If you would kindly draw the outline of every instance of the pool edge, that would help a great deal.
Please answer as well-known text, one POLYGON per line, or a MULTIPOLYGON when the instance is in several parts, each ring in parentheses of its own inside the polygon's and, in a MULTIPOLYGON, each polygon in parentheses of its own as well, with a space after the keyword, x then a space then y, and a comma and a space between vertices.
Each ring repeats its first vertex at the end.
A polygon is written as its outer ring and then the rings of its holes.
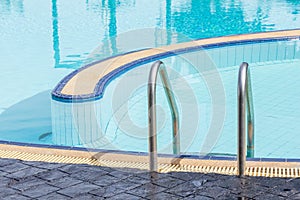
MULTIPOLYGON (((41 147, 20 146, 16 145, 0 144, 0 158, 18 159, 26 161, 34 161, 73 164, 84 164, 109 167, 118 168, 134 168, 144 170, 148 170, 148 155, 138 155, 118 152, 118 153, 96 151, 90 152, 86 151, 70 150, 41 147)), ((165 173, 172 172, 189 172, 210 173, 214 173, 230 175, 236 175, 237 171, 236 162, 235 160, 205 159, 198 159, 186 157, 159 157, 158 161, 159 163, 159 172, 165 173)), ((264 161, 247 161, 246 168, 246 175, 251 176, 280 177, 293 178, 300 177, 300 162, 289 162, 288 160, 284 162, 264 161)))

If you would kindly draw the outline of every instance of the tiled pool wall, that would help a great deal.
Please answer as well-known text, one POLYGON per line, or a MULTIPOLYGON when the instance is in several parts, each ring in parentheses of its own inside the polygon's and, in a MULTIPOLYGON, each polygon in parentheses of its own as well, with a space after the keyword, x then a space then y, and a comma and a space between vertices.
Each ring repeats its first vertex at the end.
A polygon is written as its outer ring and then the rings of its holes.
POLYGON ((227 67, 239 65, 243 62, 248 62, 249 64, 254 63, 260 63, 276 61, 280 62, 288 60, 300 59, 300 39, 293 39, 291 40, 284 40, 280 41, 272 40, 253 43, 247 44, 241 44, 214 49, 212 49, 207 51, 218 68, 223 67, 227 67))
MULTIPOLYGON (((129 99, 132 103, 130 109, 134 109, 134 98, 137 98, 136 103, 141 99, 145 100, 147 93, 147 80, 150 64, 146 64, 136 68, 114 80, 106 88, 103 98, 95 101, 70 103, 66 102, 52 101, 52 139, 54 144, 70 146, 82 146, 92 148, 96 148, 116 150, 141 151, 147 149, 147 124, 143 123, 138 124, 134 124, 135 122, 123 120, 128 111, 129 99), (129 131, 139 134, 134 136, 129 131), (126 130, 118 130, 124 126, 126 130), (126 133, 123 137, 121 133, 126 133), (130 137, 131 142, 127 141, 130 137), (136 91, 132 91, 133 87, 136 91), (123 123, 121 127, 119 123, 123 123)), ((244 61, 250 64, 261 65, 291 61, 300 59, 300 40, 293 39, 284 41, 268 41, 245 44, 223 46, 219 48, 202 49, 203 51, 184 54, 176 57, 172 57, 161 59, 166 63, 173 83, 181 76, 187 78, 196 75, 199 71, 200 74, 208 72, 208 73, 216 67, 220 70, 232 67, 237 68, 240 63, 244 61)), ((167 145, 161 145, 160 150, 164 153, 170 153, 171 145, 171 134, 163 134, 169 136, 163 136, 160 133, 158 140, 167 145)), ((181 143, 185 152, 190 146, 191 140, 203 140, 202 136, 192 136, 187 143, 181 143)), ((147 107, 145 104, 143 109, 138 111, 138 115, 130 117, 127 119, 143 117, 147 117, 147 107)), ((163 131, 170 132, 171 124, 167 115, 164 122, 159 122, 164 127, 163 131)), ((189 131, 189 124, 183 124, 181 128, 181 132, 189 131)), ((164 104, 164 98, 158 98, 158 103, 164 104)), ((211 118, 206 118, 202 123, 210 123, 211 118)), ((203 97, 210 98, 208 91, 203 97)), ((210 112, 210 108, 205 108, 204 112, 210 112)), ((158 92, 162 92, 161 87, 158 87, 158 92)), ((203 111, 203 107, 197 109, 203 111)), ((205 88, 205 83, 201 85, 205 88)))

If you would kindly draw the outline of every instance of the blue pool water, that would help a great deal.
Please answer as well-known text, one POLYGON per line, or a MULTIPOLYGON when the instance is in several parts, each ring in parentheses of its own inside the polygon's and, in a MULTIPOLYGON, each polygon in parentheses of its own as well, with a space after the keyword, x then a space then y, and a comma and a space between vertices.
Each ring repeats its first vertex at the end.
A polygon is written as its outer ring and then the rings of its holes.
MULTIPOLYGON (((294 75, 299 72, 300 56, 300 39, 287 41, 255 43, 223 47, 183 54, 179 56, 162 59, 168 69, 176 100, 179 106, 181 146, 181 153, 200 155, 204 154, 231 155, 236 154, 237 128, 237 77, 240 60, 246 60, 250 64, 254 100, 255 130, 255 157, 288 158, 299 158, 300 152, 298 148, 300 144, 296 133, 300 131, 299 123, 300 117, 300 105, 299 100, 300 96, 296 92, 300 78, 294 75)), ((147 122, 147 79, 150 65, 146 64, 134 69, 119 77, 112 82, 105 91, 104 97, 96 101, 71 104, 62 102, 53 101, 53 140, 56 144, 81 145, 92 148, 102 148, 116 150, 147 152, 148 135, 147 122)), ((172 153, 172 140, 171 117, 167 102, 161 84, 159 84, 157 97, 158 109, 158 145, 160 153, 172 153)))
MULTIPOLYGON (((44 144, 53 144, 52 136, 54 120, 52 116, 50 92, 61 79, 72 71, 87 63, 131 50, 165 45, 202 38, 244 33, 300 28, 300 3, 296 1, 277 0, 273 1, 237 1, 215 0, 196 1, 192 0, 183 2, 169 0, 165 1, 157 0, 151 1, 145 0, 133 1, 129 0, 111 1, 82 1, 50 0, 41 2, 37 0, 0 1, 0 65, 1 69, 0 78, 0 140, 44 144), (163 35, 158 29, 166 30, 163 35)), ((281 122, 275 130, 297 132, 297 127, 288 124, 293 122, 297 123, 298 115, 295 108, 294 114, 287 108, 281 108, 283 102, 288 101, 288 95, 279 93, 273 101, 277 100, 269 110, 274 111, 273 107, 278 107, 282 112, 292 114, 291 118, 282 121, 280 116, 269 114, 265 117, 268 129, 281 122)), ((262 70, 270 78, 269 82, 280 81, 287 83, 292 80, 290 76, 296 73, 297 60, 290 63, 292 73, 284 67, 280 68, 280 62, 273 67, 280 71, 269 70, 273 65, 267 67, 262 70), (283 74, 287 73, 285 77, 276 77, 276 74, 283 74)), ((223 134, 225 138, 220 137, 212 152, 230 154, 234 152, 230 149, 226 150, 226 140, 236 140, 223 134)), ((263 154, 258 156, 283 157, 300 157, 299 155, 274 153, 272 149, 268 154, 263 154)), ((233 124, 235 114, 231 109, 225 114, 233 124)), ((253 69, 253 73, 258 73, 256 83, 262 84, 269 81, 258 79, 262 74, 253 69)), ((223 83, 235 84, 235 80, 222 75, 222 78, 230 81, 223 83)), ((108 122, 107 130, 112 129, 114 135, 121 135, 118 131, 110 127, 108 122)), ((284 135, 275 135, 277 139, 271 140, 279 143, 284 135)), ((263 148, 270 148, 261 142, 265 140, 260 140, 256 143, 263 148)), ((204 102, 200 110, 210 113, 204 102)), ((201 118, 201 123, 206 124, 210 119, 201 118)), ((145 127, 146 123, 137 121, 140 127, 145 127)), ((234 130, 234 125, 230 125, 229 133, 234 130)), ((261 62, 254 69, 261 69, 261 62)), ((236 74, 235 70, 228 69, 232 74, 236 74)), ((136 111, 132 111, 132 116, 137 116, 136 111)), ((290 152, 290 148, 279 152, 290 152)), ((234 99, 235 95, 225 92, 234 99)), ((295 89, 289 89, 291 95, 295 89)), ((192 148, 189 153, 196 152, 192 148)), ((285 87, 279 83, 281 89, 285 87)), ((140 113, 147 113, 143 109, 140 113)), ((224 124, 224 133, 227 128, 224 124)), ((270 93, 270 98, 275 93, 270 93)), ((185 73, 191 76, 192 73, 185 73)), ((124 146, 125 150, 130 150, 124 146)))

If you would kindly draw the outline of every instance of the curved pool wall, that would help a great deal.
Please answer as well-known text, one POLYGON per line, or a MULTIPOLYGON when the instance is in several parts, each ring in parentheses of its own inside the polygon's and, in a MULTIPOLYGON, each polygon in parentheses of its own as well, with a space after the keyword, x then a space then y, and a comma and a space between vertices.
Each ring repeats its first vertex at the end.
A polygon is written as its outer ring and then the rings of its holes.
MULTIPOLYGON (((174 50, 166 55, 165 48, 163 54, 154 59, 161 59, 166 63, 169 72, 174 73, 171 78, 172 85, 178 85, 178 80, 185 80, 188 87, 193 89, 197 88, 201 95, 193 94, 195 101, 191 104, 187 102, 191 109, 194 108, 192 116, 196 116, 197 120, 186 118, 189 123, 181 123, 181 133, 188 137, 188 141, 182 143, 184 153, 191 154, 205 154, 210 153, 231 155, 236 153, 236 134, 236 85, 238 65, 243 61, 249 62, 250 66, 255 66, 253 72, 265 69, 269 70, 271 65, 283 65, 299 62, 300 57, 299 44, 299 30, 283 32, 282 36, 269 37, 255 39, 255 35, 248 35, 250 39, 240 40, 241 36, 236 36, 236 42, 228 42, 228 37, 218 38, 216 43, 190 48, 186 45, 183 52, 174 50), (214 141, 210 140, 211 135, 207 134, 209 127, 201 126, 212 122, 212 99, 210 90, 213 86, 207 84, 207 76, 212 75, 221 79, 232 79, 228 83, 224 82, 224 88, 226 100, 226 108, 224 118, 224 125, 219 133, 214 133, 214 141), (217 73, 209 73, 217 66, 217 73), (208 140, 210 147, 204 147, 208 140), (228 107, 227 102, 232 102, 228 107), (287 34, 293 32, 292 36, 287 34), (192 126, 192 133, 189 126, 192 126), (226 75, 227 71, 231 73, 226 75), (181 56, 173 56, 179 54, 181 56)), ((146 101, 146 89, 148 72, 150 64, 143 64, 147 62, 152 62, 154 58, 128 63, 127 68, 115 69, 117 72, 107 80, 106 89, 103 96, 93 96, 96 101, 89 97, 87 101, 81 101, 69 102, 55 95, 56 89, 53 93, 54 99, 52 103, 53 141, 56 144, 61 145, 129 151, 147 152, 147 123, 139 118, 147 118, 146 101)), ((160 125, 161 129, 158 135, 159 149, 160 153, 171 153, 171 143, 170 130, 168 111, 162 112, 163 119, 160 125)), ((280 155, 272 154, 278 147, 278 143, 274 148, 264 149, 264 153, 259 153, 266 145, 261 141, 266 141, 265 136, 261 137, 258 134, 256 157, 280 157, 280 155)), ((164 108, 166 104, 163 94, 159 96, 164 98, 159 98, 158 103, 164 108)), ((290 155, 286 154, 281 157, 300 157, 298 154, 290 155)), ((178 92, 187 92, 177 87, 178 92)), ((256 100, 255 91, 254 102, 262 101, 256 100)), ((182 96, 175 93, 176 97, 182 96)), ((160 86, 158 93, 162 91, 160 86)), ((257 126, 258 131, 261 125, 257 126)), ((255 107, 264 107, 264 105, 255 107)))

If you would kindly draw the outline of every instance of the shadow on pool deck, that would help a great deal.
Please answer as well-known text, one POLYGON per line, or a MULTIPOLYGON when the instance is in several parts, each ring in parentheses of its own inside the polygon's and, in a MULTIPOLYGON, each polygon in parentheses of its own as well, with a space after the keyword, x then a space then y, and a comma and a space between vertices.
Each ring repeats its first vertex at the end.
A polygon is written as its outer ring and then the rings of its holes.
POLYGON ((137 199, 300 199, 300 179, 271 178, 259 177, 248 177, 241 179, 235 176, 230 176, 215 174, 207 174, 188 172, 175 172, 163 174, 159 173, 152 174, 146 171, 134 169, 114 168, 85 165, 66 164, 38 162, 32 162, 10 159, 0 159, 0 199, 59 199, 128 199, 132 200, 137 199))

